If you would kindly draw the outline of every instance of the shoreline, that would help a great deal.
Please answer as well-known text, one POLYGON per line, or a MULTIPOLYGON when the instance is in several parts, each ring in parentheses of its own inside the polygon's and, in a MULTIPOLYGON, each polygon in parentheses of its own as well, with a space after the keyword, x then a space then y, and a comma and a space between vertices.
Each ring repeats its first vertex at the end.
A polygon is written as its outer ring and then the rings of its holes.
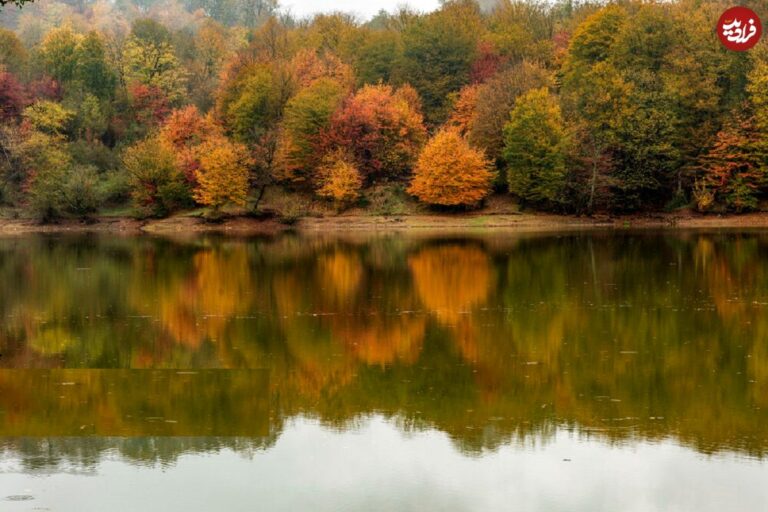
POLYGON ((219 233, 237 235, 275 235, 289 230, 307 234, 349 232, 427 232, 432 231, 475 232, 547 232, 604 229, 624 230, 631 229, 711 229, 768 228, 768 212, 724 215, 687 213, 666 213, 584 217, 540 213, 508 214, 405 215, 395 216, 344 215, 320 217, 302 217, 295 224, 287 225, 275 219, 262 220, 250 217, 232 217, 220 223, 209 223, 199 218, 181 215, 163 219, 139 220, 127 217, 97 217, 87 222, 79 220, 63 220, 54 224, 43 224, 27 219, 0 219, 0 235, 43 233, 106 233, 130 235, 149 234, 193 235, 203 233, 219 233))

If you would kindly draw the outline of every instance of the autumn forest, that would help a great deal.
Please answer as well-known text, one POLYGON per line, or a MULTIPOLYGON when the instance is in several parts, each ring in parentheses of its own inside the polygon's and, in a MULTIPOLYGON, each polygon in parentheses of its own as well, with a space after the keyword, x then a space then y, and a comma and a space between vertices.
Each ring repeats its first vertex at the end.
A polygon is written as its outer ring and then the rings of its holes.
POLYGON ((338 211, 379 202, 419 204, 428 209, 467 211, 480 206, 490 196, 504 196, 529 210, 571 213, 654 211, 694 208, 703 212, 760 210, 768 184, 768 114, 768 51, 763 43, 747 53, 725 50, 714 34, 714 24, 726 4, 706 1, 589 3, 450 0, 430 14, 403 9, 364 20, 339 12, 298 20, 272 0, 63 1, 41 0, 18 7, 6 4, 0 15, 0 192, 4 212, 43 220, 89 216, 106 211, 149 217, 199 209, 212 218, 228 212, 258 213, 265 195, 290 197, 291 204, 322 200, 338 211))

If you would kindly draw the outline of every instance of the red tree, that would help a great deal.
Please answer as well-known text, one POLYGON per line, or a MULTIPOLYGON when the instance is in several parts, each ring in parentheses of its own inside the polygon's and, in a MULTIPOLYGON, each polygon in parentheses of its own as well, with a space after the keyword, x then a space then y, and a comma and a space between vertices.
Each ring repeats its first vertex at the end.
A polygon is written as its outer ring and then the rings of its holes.
POLYGON ((129 88, 129 94, 133 105, 135 120, 140 126, 156 126, 160 124, 167 118, 171 111, 170 103, 168 98, 160 88, 137 83, 133 83, 129 88))
POLYGON ((422 115, 416 108, 418 101, 410 87, 401 88, 396 91, 389 85, 370 85, 364 87, 346 101, 342 107, 332 116, 329 128, 321 135, 320 144, 323 154, 339 149, 346 149, 350 151, 360 172, 369 180, 380 178, 397 178, 405 176, 415 160, 426 136, 422 115))
POLYGON ((12 73, 6 72, 0 72, 0 121, 7 122, 16 119, 18 119, 27 103, 27 99, 21 85, 12 73))
POLYGON ((502 64, 502 57, 496 51, 492 43, 485 41, 481 41, 478 45, 477 52, 477 56, 472 64, 471 68, 470 77, 471 83, 478 84, 484 82, 496 74, 502 64))
POLYGON ((33 82, 29 85, 29 89, 31 97, 39 99, 44 99, 57 102, 62 100, 63 96, 63 92, 60 83, 51 77, 45 76, 33 82))

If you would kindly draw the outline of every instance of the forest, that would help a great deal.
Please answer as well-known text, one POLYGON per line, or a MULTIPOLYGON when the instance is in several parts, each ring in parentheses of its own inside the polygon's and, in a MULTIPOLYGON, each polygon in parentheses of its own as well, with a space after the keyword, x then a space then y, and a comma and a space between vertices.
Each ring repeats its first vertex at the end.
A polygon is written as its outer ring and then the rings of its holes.
MULTIPOLYGON (((20 7, 6 1, 0 12, 0 201, 3 214, 49 221, 114 212, 142 217, 160 217, 183 211, 199 211, 210 220, 231 214, 259 214, 265 195, 326 202, 339 212, 383 201, 411 202, 442 211, 468 211, 483 205, 488 196, 507 196, 525 209, 577 214, 665 211, 689 208, 704 212, 743 212, 763 209, 768 187, 768 52, 765 41, 746 53, 726 50, 715 35, 716 20, 729 5, 720 1, 682 0, 671 2, 499 1, 445 0, 435 12, 423 13, 404 8, 365 20, 343 13, 320 14, 308 19, 294 17, 274 0, 39 0, 20 7)), ((761 15, 768 12, 764 3, 746 3, 761 15)))

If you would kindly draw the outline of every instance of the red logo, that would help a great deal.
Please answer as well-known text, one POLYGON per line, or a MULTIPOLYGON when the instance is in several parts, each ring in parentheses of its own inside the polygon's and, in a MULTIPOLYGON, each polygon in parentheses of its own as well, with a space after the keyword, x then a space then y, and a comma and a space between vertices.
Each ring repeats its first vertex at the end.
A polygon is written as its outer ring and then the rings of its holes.
POLYGON ((738 51, 743 51, 748 50, 757 44, 762 34, 762 24, 760 19, 755 12, 748 8, 740 6, 730 8, 723 13, 720 17, 717 24, 717 33, 720 40, 725 47, 731 50, 738 51))

